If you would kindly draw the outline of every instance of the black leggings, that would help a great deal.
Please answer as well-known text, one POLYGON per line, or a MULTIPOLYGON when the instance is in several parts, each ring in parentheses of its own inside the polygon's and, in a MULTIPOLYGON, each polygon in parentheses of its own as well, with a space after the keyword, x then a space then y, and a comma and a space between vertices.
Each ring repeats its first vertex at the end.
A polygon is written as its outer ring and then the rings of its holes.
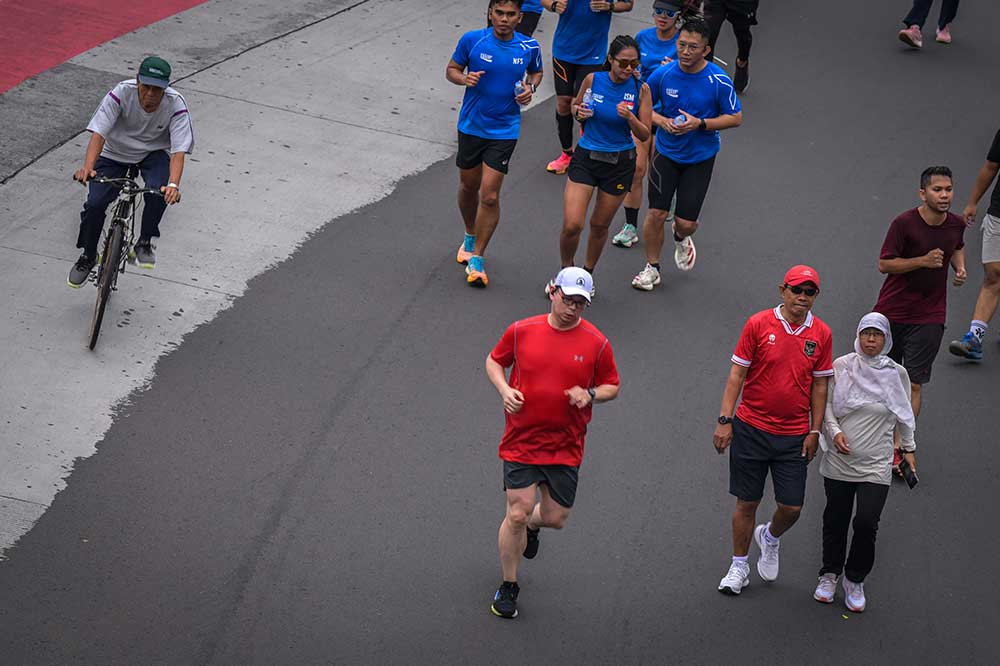
POLYGON ((850 581, 857 583, 863 582, 872 569, 874 564, 876 535, 879 521, 889 490, 889 485, 861 482, 847 482, 824 477, 824 484, 827 501, 823 516, 823 564, 819 575, 830 573, 838 576, 843 572, 850 581), (855 498, 857 507, 853 522, 854 532, 848 556, 847 549, 848 530, 855 507, 855 498))
POLYGON ((749 59, 752 43, 751 26, 757 24, 756 15, 757 2, 749 2, 745 0, 705 0, 705 18, 711 30, 711 35, 709 43, 712 49, 707 59, 711 62, 714 58, 715 46, 725 19, 730 22, 737 41, 738 53, 737 58, 744 63, 749 59))

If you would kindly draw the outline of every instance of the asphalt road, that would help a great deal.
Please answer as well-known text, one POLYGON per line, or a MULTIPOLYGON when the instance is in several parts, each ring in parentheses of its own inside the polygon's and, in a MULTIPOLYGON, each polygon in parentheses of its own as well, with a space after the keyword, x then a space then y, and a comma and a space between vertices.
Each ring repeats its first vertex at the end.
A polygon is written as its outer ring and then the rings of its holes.
MULTIPOLYGON (((557 267, 562 181, 541 171, 556 147, 550 102, 528 112, 503 197, 503 218, 487 259, 490 289, 469 290, 453 257, 462 230, 453 201, 458 174, 448 160, 402 182, 392 196, 324 227, 284 263, 253 280, 243 297, 159 362, 155 381, 120 410, 96 455, 80 463, 49 510, 0 564, 0 651, 4 664, 440 664, 857 663, 993 663, 1000 612, 990 577, 1000 543, 995 530, 996 468, 982 452, 996 437, 991 406, 1000 360, 995 334, 979 367, 940 355, 918 427, 921 485, 913 493, 895 483, 883 517, 876 568, 866 585, 870 608, 860 617, 810 598, 819 565, 821 486, 814 463, 803 518, 783 541, 781 578, 766 586, 756 576, 739 599, 715 592, 730 555, 726 460, 713 453, 711 435, 730 355, 745 316, 776 303, 776 287, 789 264, 808 261, 821 272, 824 287, 815 312, 831 325, 840 354, 849 350, 856 320, 872 306, 881 281, 874 264, 888 221, 915 202, 918 172, 932 162, 952 165, 963 202, 998 123, 992 27, 1000 23, 1000 7, 965 6, 952 46, 905 53, 893 37, 895 10, 856 0, 838 12, 844 23, 832 27, 825 1, 803 0, 792 9, 768 8, 760 17, 743 127, 727 132, 698 235, 699 264, 689 275, 671 271, 653 294, 636 293, 627 282, 642 265, 641 250, 608 248, 596 274, 598 296, 588 316, 613 341, 623 381, 621 398, 595 411, 576 507, 565 531, 543 533, 540 556, 523 568, 520 618, 508 623, 491 616, 487 605, 499 578, 495 539, 503 508, 496 444, 503 425, 500 402, 483 374, 483 358, 509 321, 545 310, 541 285, 557 267)), ((970 285, 950 291, 948 340, 965 330, 980 276, 978 230, 969 232, 970 285)))

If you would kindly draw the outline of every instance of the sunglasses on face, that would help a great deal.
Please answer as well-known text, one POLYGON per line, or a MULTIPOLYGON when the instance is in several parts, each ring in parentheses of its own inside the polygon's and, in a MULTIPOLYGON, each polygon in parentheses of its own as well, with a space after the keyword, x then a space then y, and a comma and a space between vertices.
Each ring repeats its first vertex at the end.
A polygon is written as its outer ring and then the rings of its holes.
POLYGON ((793 294, 797 295, 804 294, 808 297, 814 297, 818 293, 818 289, 814 288, 802 287, 797 285, 795 286, 786 285, 786 288, 790 290, 793 294))
POLYGON ((561 297, 564 305, 570 308, 575 309, 586 309, 590 304, 584 299, 576 300, 572 298, 562 295, 561 297))
POLYGON ((655 16, 664 16, 668 18, 675 18, 679 14, 679 10, 672 10, 661 8, 654 8, 653 12, 655 16))
POLYGON ((640 64, 640 60, 636 59, 630 60, 619 59, 615 59, 615 61, 621 69, 626 69, 630 68, 634 69, 638 68, 640 64))

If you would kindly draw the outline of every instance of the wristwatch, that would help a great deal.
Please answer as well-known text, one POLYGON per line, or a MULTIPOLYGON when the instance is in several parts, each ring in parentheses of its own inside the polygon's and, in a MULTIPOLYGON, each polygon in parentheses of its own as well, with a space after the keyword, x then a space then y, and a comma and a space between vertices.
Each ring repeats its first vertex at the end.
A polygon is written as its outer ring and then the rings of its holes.
POLYGON ((528 85, 529 85, 533 93, 537 93, 537 85, 533 83, 529 83, 528 85))
POLYGON ((588 393, 593 403, 596 398, 596 390, 592 387, 587 389, 587 393, 588 393))
POLYGON ((707 129, 707 125, 706 121, 703 117, 700 121, 699 125, 699 129, 701 130, 705 130, 707 129))
POLYGON ((734 419, 723 415, 718 416, 718 423, 721 425, 728 425, 732 423, 734 419))

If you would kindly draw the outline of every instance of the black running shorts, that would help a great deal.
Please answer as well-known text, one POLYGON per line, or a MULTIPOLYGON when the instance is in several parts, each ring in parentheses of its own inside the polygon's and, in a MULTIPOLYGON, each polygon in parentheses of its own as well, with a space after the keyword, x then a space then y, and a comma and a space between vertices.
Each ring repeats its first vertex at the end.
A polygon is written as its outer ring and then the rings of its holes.
POLYGON ((456 158, 456 165, 461 169, 471 169, 484 163, 491 168, 504 174, 508 173, 508 165, 517 143, 516 139, 505 140, 489 139, 467 134, 458 131, 458 152, 456 158))
POLYGON ((769 434, 754 427, 737 418, 733 418, 733 438, 729 448, 730 458, 730 493, 743 501, 757 502, 762 499, 766 477, 770 470, 777 503, 798 508, 804 504, 808 464, 806 458, 802 456, 802 447, 805 435, 785 436, 769 434))
POLYGON ((903 324, 890 322, 893 344, 888 356, 907 370, 911 383, 921 385, 930 382, 932 365, 940 348, 945 326, 937 323, 919 324, 903 324))
POLYGON ((549 493, 553 500, 565 508, 571 508, 574 503, 578 480, 578 466, 551 465, 534 465, 507 461, 503 461, 503 490, 528 488, 534 484, 544 484, 548 486, 549 493))
POLYGON ((669 211, 673 199, 676 193, 676 203, 675 216, 690 221, 697 221, 709 187, 715 160, 715 156, 705 161, 691 164, 683 164, 675 162, 669 158, 654 151, 648 170, 648 208, 658 210, 669 211))
POLYGON ((591 156, 591 151, 578 147, 574 153, 567 174, 570 180, 577 183, 596 187, 605 192, 617 196, 627 194, 631 188, 636 166, 636 150, 624 151, 620 153, 616 164, 610 164, 605 161, 594 160, 591 156))
POLYGON ((554 77, 555 91, 557 96, 576 96, 586 76, 601 69, 601 65, 577 64, 566 62, 553 57, 552 61, 554 77))

